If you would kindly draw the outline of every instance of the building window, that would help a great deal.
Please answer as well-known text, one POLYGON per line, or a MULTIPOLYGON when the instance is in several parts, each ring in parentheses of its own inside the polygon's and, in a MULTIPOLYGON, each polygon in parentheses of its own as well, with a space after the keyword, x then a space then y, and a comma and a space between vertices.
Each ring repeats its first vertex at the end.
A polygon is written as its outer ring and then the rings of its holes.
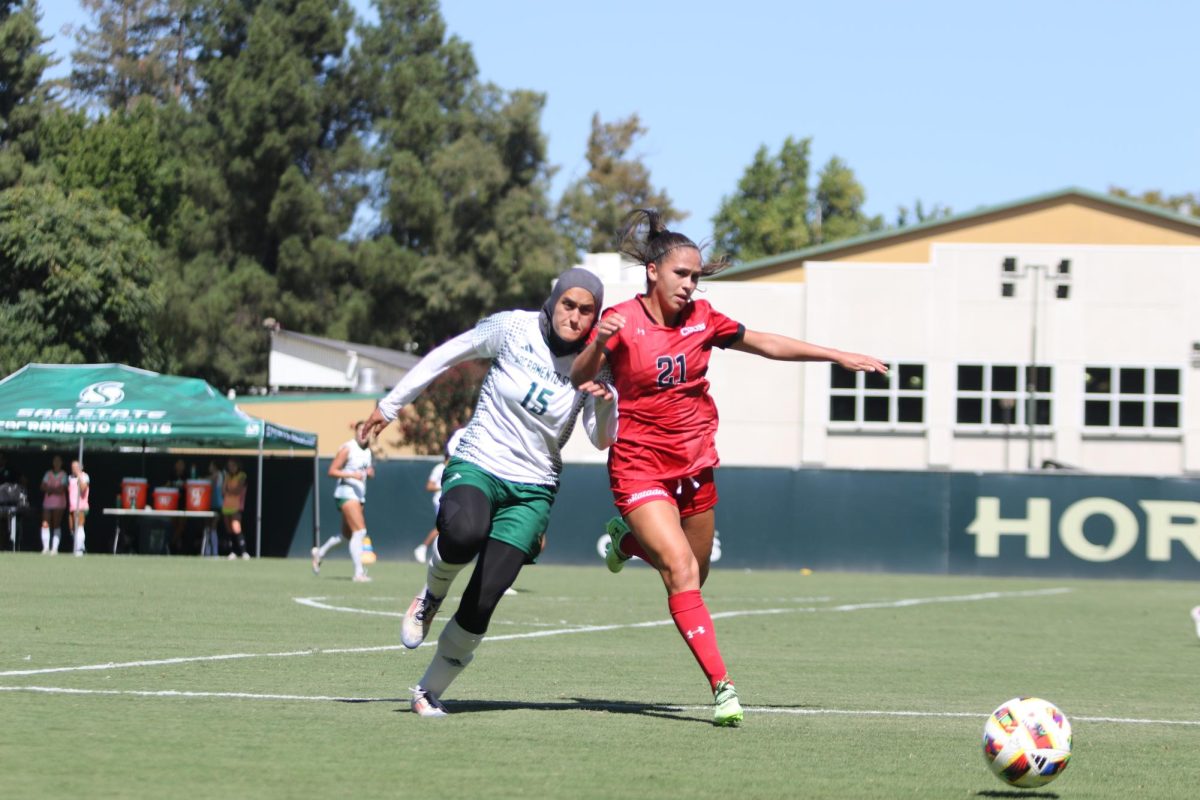
POLYGON ((1105 366, 1094 365, 1084 368, 1084 426, 1093 431, 1100 429, 1116 432, 1134 432, 1178 430, 1180 426, 1181 406, 1181 370, 1177 368, 1105 366))
POLYGON ((925 380, 924 364, 900 363, 888 365, 889 373, 857 372, 847 370, 835 364, 831 366, 830 403, 830 421, 834 423, 847 423, 871 426, 902 427, 924 424, 925 380))
POLYGON ((1052 421, 1052 368, 1048 366, 964 364, 957 368, 956 422, 960 425, 991 427, 1027 424, 1030 394, 1029 385, 1031 378, 1036 377, 1034 405, 1035 409, 1034 421, 1036 425, 1050 425, 1052 421))

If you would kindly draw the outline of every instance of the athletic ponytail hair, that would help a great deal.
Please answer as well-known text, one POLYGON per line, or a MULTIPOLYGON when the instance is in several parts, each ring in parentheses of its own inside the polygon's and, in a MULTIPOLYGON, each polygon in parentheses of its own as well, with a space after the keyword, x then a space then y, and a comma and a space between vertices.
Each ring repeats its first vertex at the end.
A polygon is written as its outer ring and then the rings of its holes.
MULTIPOLYGON (((681 248, 690 248, 702 253, 702 248, 685 235, 667 229, 658 210, 641 208, 633 211, 623 219, 618 241, 618 252, 642 266, 652 263, 659 264, 671 251, 681 248)), ((715 261, 703 263, 700 275, 707 277, 718 273, 730 265, 728 258, 724 257, 715 261)))

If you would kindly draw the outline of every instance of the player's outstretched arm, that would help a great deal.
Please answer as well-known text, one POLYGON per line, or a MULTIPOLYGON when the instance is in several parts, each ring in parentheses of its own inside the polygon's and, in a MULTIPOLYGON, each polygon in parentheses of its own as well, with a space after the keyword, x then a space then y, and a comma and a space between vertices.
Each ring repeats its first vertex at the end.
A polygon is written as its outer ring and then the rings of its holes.
POLYGON ((887 365, 875 357, 821 346, 777 334, 746 330, 742 338, 730 348, 776 360, 793 361, 830 361, 852 371, 887 372, 887 365))
POLYGON ((471 358, 492 355, 486 342, 481 348, 476 346, 473 331, 467 331, 434 348, 415 365, 378 404, 364 423, 358 434, 359 445, 365 447, 372 436, 383 430, 389 423, 395 419, 401 408, 415 400, 426 387, 449 368, 471 358))
POLYGON ((391 421, 385 417, 379 407, 377 406, 372 412, 359 429, 356 438, 359 446, 365 448, 368 444, 372 436, 383 430, 391 421))

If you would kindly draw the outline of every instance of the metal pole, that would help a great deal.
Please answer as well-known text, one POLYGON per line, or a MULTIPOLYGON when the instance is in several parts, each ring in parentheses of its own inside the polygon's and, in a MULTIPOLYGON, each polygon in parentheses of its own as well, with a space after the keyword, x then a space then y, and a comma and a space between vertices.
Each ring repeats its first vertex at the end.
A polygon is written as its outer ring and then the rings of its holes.
POLYGON ((1027 468, 1031 472, 1034 468, 1034 454, 1037 388, 1037 342, 1040 276, 1038 271, 1043 268, 1039 265, 1029 265, 1032 288, 1031 351, 1027 378, 1028 398, 1027 415, 1028 437, 1027 468))
POLYGON ((265 433, 265 422, 260 422, 260 432, 258 454, 258 478, 256 482, 256 550, 255 559, 261 558, 261 541, 262 507, 263 463, 263 445, 265 433))

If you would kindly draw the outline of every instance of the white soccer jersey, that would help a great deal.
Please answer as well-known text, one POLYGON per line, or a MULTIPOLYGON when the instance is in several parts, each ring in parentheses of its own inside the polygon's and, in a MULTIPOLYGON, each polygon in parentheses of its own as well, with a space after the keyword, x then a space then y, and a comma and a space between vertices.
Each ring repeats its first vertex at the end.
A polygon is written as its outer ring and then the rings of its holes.
POLYGON ((429 383, 454 364, 473 358, 491 358, 492 364, 484 379, 474 414, 454 454, 500 478, 519 483, 557 486, 561 465, 561 448, 568 440, 579 412, 584 411, 584 425, 595 447, 605 448, 616 438, 616 400, 598 402, 587 393, 574 390, 568 376, 575 355, 554 357, 541 333, 538 311, 506 311, 484 318, 472 329, 435 348, 403 378, 378 405, 385 419, 393 420, 401 407, 414 400, 429 383))
MULTIPOLYGON (((370 449, 360 447, 356 439, 352 439, 341 446, 349 452, 343 470, 363 473, 372 466, 373 456, 370 449)), ((334 494, 336 499, 365 501, 366 487, 366 479, 348 478, 339 478, 334 494)))

